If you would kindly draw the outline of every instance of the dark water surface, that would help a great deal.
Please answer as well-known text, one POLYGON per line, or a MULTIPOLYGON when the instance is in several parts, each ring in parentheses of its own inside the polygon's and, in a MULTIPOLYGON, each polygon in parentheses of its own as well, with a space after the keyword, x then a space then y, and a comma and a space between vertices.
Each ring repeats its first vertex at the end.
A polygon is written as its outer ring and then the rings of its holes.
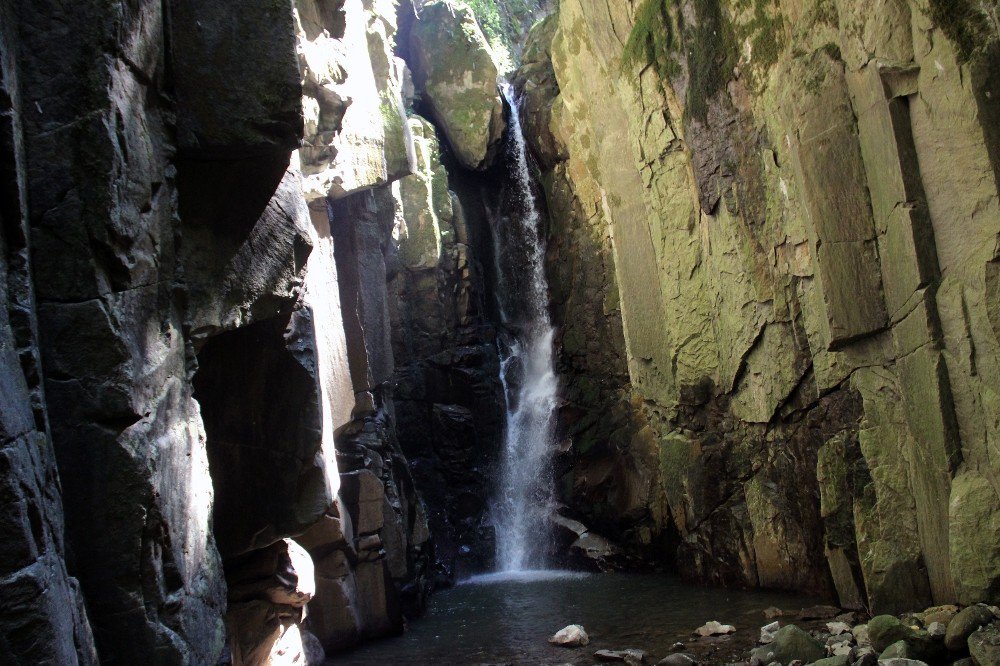
POLYGON ((350 652, 332 657, 331 664, 385 665, 400 664, 592 664, 595 650, 637 648, 647 651, 650 665, 673 651, 670 646, 680 640, 710 663, 725 663, 740 654, 745 654, 765 621, 763 610, 770 606, 797 610, 819 600, 785 593, 728 590, 693 586, 662 574, 563 574, 559 577, 528 575, 517 579, 472 581, 434 594, 425 616, 413 622, 402 636, 372 642, 350 652), (567 624, 583 624, 591 639, 590 645, 575 650, 548 645, 547 638, 567 624), (739 632, 731 637, 692 641, 692 631, 711 619, 734 625, 739 632))

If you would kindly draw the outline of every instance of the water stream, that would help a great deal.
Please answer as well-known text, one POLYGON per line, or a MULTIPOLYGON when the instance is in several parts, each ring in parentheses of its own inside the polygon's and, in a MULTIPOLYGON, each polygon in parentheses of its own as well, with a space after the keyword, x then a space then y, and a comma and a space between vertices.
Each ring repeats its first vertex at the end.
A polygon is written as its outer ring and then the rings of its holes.
POLYGON ((541 218, 533 190, 526 147, 516 99, 507 83, 501 87, 511 109, 509 121, 508 160, 513 172, 495 226, 499 303, 504 325, 510 334, 501 341, 501 376, 507 400, 505 440, 500 462, 498 495, 494 508, 497 549, 497 568, 504 573, 545 568, 549 539, 548 517, 552 502, 552 471, 557 383, 554 367, 553 330, 548 309, 548 286, 544 268, 545 240, 540 228, 541 218))

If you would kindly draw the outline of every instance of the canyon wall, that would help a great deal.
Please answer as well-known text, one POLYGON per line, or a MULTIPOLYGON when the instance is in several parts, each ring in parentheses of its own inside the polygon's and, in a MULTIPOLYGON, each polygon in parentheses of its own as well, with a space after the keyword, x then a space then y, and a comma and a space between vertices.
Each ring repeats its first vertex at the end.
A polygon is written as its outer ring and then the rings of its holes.
MULTIPOLYGON (((419 90, 397 51, 409 51, 412 8, 406 34, 397 34, 397 4, 378 0, 304 0, 244 6, 235 21, 228 3, 175 1, 70 6, 55 2, 1 2, 3 214, 0 328, 4 516, 0 587, 9 597, 0 616, 0 648, 15 663, 319 663, 324 652, 402 630, 405 616, 419 615, 434 584, 489 565, 493 539, 486 519, 487 471, 501 436, 503 404, 493 332, 461 202, 451 191, 434 125, 414 112, 414 100, 437 75, 418 65, 419 90)), ((469 155, 469 168, 486 168, 504 126, 494 70, 477 84, 480 96, 449 154, 469 155)), ((493 65, 486 42, 467 9, 429 48, 463 47, 473 57, 461 66, 493 65)), ((447 114, 462 108, 449 101, 434 118, 449 133, 447 114)), ((433 63, 414 36, 414 52, 433 63)))
POLYGON ((552 216, 549 257, 567 398, 560 418, 567 437, 560 491, 573 514, 628 548, 701 581, 836 593, 842 605, 888 612, 946 602, 997 601, 1000 590, 1000 500, 997 294, 995 281, 1000 225, 997 172, 997 18, 972 2, 826 0, 660 1, 561 0, 558 12, 533 28, 516 79, 552 216))

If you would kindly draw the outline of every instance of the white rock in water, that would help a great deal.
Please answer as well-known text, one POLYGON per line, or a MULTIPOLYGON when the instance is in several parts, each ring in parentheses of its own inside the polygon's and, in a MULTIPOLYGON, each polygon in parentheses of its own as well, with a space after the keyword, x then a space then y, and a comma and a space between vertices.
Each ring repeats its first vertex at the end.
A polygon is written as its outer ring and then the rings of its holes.
POLYGON ((759 642, 762 644, 768 644, 774 642, 774 634, 780 627, 778 620, 773 622, 760 628, 760 637, 759 642))
POLYGON ((583 626, 577 624, 573 624, 565 627, 548 639, 552 644, 564 647, 575 647, 586 646, 589 642, 589 638, 583 626))
POLYGON ((731 625, 725 625, 715 621, 710 621, 696 630, 695 633, 704 637, 716 635, 722 635, 734 633, 737 630, 731 625))

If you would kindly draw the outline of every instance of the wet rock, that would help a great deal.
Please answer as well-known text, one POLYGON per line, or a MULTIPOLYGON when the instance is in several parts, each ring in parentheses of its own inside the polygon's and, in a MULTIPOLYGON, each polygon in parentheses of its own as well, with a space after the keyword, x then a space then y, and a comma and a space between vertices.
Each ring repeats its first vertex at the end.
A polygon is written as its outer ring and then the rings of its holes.
POLYGON ((602 536, 593 532, 588 532, 571 543, 569 550, 570 556, 576 561, 598 571, 613 571, 625 568, 628 561, 627 556, 621 548, 602 536))
POLYGON ((657 662, 656 666, 695 666, 699 663, 693 655, 686 653, 674 653, 665 657, 657 662))
POLYGON ((768 644, 774 641, 774 634, 780 628, 780 624, 777 620, 760 628, 760 634, 759 643, 764 644, 768 644))
POLYGON ((881 666, 928 666, 927 663, 919 660, 904 658, 890 658, 886 659, 879 659, 878 664, 881 666))
POLYGON ((873 648, 880 653, 895 642, 913 637, 914 633, 912 629, 893 616, 887 615, 873 617, 868 624, 868 633, 873 648))
POLYGON ((774 654, 773 660, 786 664, 794 660, 801 660, 808 663, 826 657, 826 651, 824 645, 795 625, 788 625, 776 631, 774 643, 766 648, 774 654))
POLYGON ((977 666, 1000 666, 1000 624, 994 623, 987 626, 981 627, 970 635, 967 642, 971 658, 977 666))
POLYGON ((599 650, 594 653, 595 659, 600 662, 624 662, 630 666, 644 664, 646 659, 646 653, 638 649, 625 649, 623 650, 599 650))
POLYGON ((852 628, 852 633, 857 643, 860 645, 870 644, 870 639, 869 628, 867 624, 861 624, 863 625, 858 625, 852 628))
POLYGON ((590 640, 583 626, 575 624, 564 627, 547 640, 551 644, 569 648, 585 646, 589 644, 590 640))
POLYGON ((994 618, 992 613, 986 605, 978 604, 964 609, 957 614, 948 625, 944 641, 945 647, 952 652, 964 652, 967 647, 967 641, 970 635, 980 627, 992 622, 994 618))
POLYGON ((784 616, 789 615, 789 613, 777 607, 772 606, 767 608, 763 611, 765 618, 771 619, 784 616))
POLYGON ((737 630, 731 625, 722 624, 713 620, 696 629, 694 633, 702 637, 732 634, 737 630))

